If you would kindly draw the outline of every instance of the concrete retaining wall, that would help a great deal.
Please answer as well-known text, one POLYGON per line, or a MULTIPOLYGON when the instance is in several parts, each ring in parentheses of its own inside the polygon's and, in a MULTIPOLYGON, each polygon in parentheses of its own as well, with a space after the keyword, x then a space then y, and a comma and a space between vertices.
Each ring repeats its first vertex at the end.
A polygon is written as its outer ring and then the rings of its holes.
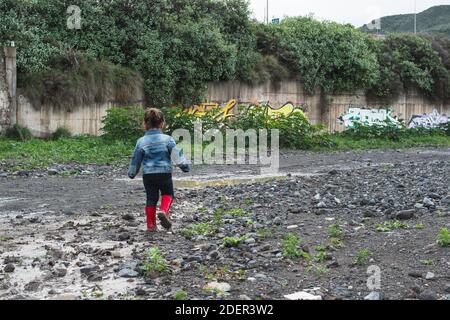
POLYGON ((362 92, 330 96, 324 97, 318 89, 313 96, 306 94, 301 83, 294 81, 283 81, 276 84, 268 82, 259 86, 251 86, 243 84, 238 81, 228 81, 222 82, 210 83, 208 87, 207 100, 209 102, 225 103, 230 100, 235 99, 242 103, 269 103, 272 107, 277 108, 282 106, 288 102, 290 102, 297 106, 303 105, 310 120, 314 123, 322 123, 326 125, 330 131, 342 131, 344 128, 337 119, 348 110, 349 106, 367 107, 376 109, 390 107, 395 110, 395 114, 407 122, 411 119, 413 115, 429 114, 435 109, 442 114, 450 115, 450 104, 441 104, 432 102, 418 93, 414 90, 402 93, 397 100, 390 104, 379 101, 369 101, 362 92))
POLYGON ((0 134, 5 132, 4 131, 16 122, 16 85, 17 81, 16 60, 16 47, 0 47, 0 134))

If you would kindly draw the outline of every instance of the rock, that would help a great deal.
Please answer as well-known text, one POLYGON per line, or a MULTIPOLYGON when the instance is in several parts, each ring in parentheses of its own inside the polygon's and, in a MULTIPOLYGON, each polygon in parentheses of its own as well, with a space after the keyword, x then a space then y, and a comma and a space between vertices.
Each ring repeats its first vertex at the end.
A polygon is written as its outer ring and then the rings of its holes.
POLYGON ((327 206, 325 202, 322 201, 320 202, 315 206, 318 208, 326 208, 327 206))
POLYGON ((118 274, 119 276, 123 278, 134 278, 138 277, 139 273, 132 269, 126 268, 122 269, 118 272, 118 274))
POLYGON ((382 294, 378 292, 374 291, 372 292, 368 295, 364 297, 364 300, 382 300, 382 294))
POLYGON ((100 267, 97 265, 89 265, 91 266, 87 266, 80 268, 80 272, 85 275, 88 275, 94 272, 99 271, 100 271, 100 267))
POLYGON ((54 273, 55 276, 60 277, 65 277, 67 273, 67 269, 63 268, 56 268, 53 273, 54 273))
POLYGON ((302 291, 303 292, 299 292, 288 295, 285 295, 284 297, 289 300, 322 300, 322 297, 318 295, 313 295, 309 293, 302 291))
POLYGON ((10 263, 6 265, 4 269, 4 272, 7 273, 13 273, 15 269, 15 266, 11 263, 10 263))
POLYGON ((333 290, 333 294, 341 298, 351 298, 352 296, 352 294, 349 289, 343 286, 336 286, 333 290))
POLYGON ((338 262, 339 261, 334 260, 336 261, 329 262, 331 263, 327 264, 327 268, 338 268, 340 266, 338 262))
POLYGON ((281 218, 277 216, 277 217, 274 218, 273 223, 273 224, 278 225, 282 225, 282 221, 283 222, 281 218))
POLYGON ((21 261, 20 257, 11 256, 7 256, 4 260, 5 265, 6 264, 15 263, 17 264, 21 262, 21 261))
POLYGON ((58 174, 58 170, 54 169, 48 169, 47 172, 48 175, 56 175, 58 174))
POLYGON ((122 214, 122 219, 128 221, 135 221, 135 216, 131 214, 124 214, 123 216, 122 214))
POLYGON ((244 242, 244 243, 249 244, 253 244, 257 241, 253 238, 247 238, 244 242))
POLYGON ((215 282, 210 282, 203 288, 205 292, 206 291, 211 291, 215 292, 224 293, 228 292, 232 289, 231 288, 230 284, 222 282, 223 283, 215 282))
POLYGON ((147 295, 147 291, 142 287, 137 287, 139 288, 136 288, 135 292, 137 296, 143 296, 147 295))
POLYGON ((33 292, 37 291, 40 287, 42 283, 38 280, 33 280, 25 285, 24 289, 29 292, 33 292))
POLYGON ((239 300, 244 300, 248 301, 253 300, 251 298, 246 295, 240 295, 239 298, 239 300))
POLYGON ((88 275, 87 280, 90 282, 97 282, 103 280, 103 276, 101 274, 97 273, 92 273, 88 275))
POLYGON ((416 272, 412 271, 414 272, 410 272, 409 271, 408 276, 415 278, 422 278, 422 274, 418 272, 416 272))
POLYGON ((450 293, 450 283, 447 283, 445 286, 444 292, 445 291, 446 293, 450 293))
POLYGON ((131 237, 129 233, 125 232, 120 234, 119 233, 118 240, 121 241, 126 241, 130 239, 131 237))
POLYGON ((57 260, 60 259, 62 259, 64 257, 64 253, 61 249, 57 248, 48 248, 47 251, 47 255, 57 260))
POLYGON ((332 170, 327 173, 330 175, 336 175, 340 173, 335 169, 332 170))
POLYGON ((413 209, 411 210, 407 210, 401 211, 397 213, 396 212, 395 218, 398 220, 409 220, 413 218, 414 218, 415 210, 413 209))
POLYGON ((418 299, 423 300, 429 301, 432 300, 437 300, 437 296, 435 292, 431 290, 426 290, 419 294, 418 299))
POLYGON ((211 251, 209 254, 209 257, 212 259, 217 259, 219 256, 219 252, 217 250, 213 250, 215 251, 211 251))
POLYGON ((427 198, 424 198, 423 202, 424 206, 430 208, 435 206, 435 204, 430 198, 426 197, 427 198))
POLYGON ((423 209, 424 207, 425 206, 421 203, 416 203, 414 207, 416 209, 423 209))
POLYGON ((291 230, 296 229, 300 227, 297 225, 291 225, 286 227, 288 228, 286 229, 291 230))
POLYGON ((435 279, 435 274, 431 272, 427 272, 426 276, 425 277, 426 280, 431 280, 435 279))

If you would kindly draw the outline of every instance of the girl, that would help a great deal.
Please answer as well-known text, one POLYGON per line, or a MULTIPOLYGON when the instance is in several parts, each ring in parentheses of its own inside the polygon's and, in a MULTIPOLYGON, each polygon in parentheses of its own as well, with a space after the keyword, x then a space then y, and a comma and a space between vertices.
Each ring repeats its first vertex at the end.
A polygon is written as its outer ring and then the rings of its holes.
POLYGON ((162 196, 160 210, 158 217, 163 227, 168 230, 172 228, 172 223, 169 217, 169 211, 173 201, 174 195, 172 176, 172 159, 183 172, 190 172, 190 166, 180 150, 176 146, 174 139, 167 135, 162 134, 162 129, 166 126, 164 115, 159 109, 152 108, 146 110, 144 120, 144 126, 146 131, 145 136, 138 140, 135 149, 128 172, 128 176, 132 179, 136 177, 142 165, 143 171, 143 180, 147 196, 147 204, 145 209, 147 222, 147 232, 151 233, 157 231, 156 220, 156 208, 159 198, 159 192, 162 196))

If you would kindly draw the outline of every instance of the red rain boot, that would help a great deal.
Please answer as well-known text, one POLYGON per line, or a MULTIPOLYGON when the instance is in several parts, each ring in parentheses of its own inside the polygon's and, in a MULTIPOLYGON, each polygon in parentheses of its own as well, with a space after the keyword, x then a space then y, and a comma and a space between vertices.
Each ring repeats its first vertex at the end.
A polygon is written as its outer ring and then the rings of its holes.
POLYGON ((146 207, 145 209, 146 213, 147 223, 147 231, 150 232, 155 232, 157 231, 156 220, 156 207, 146 207))
POLYGON ((163 195, 162 198, 161 202, 160 209, 162 212, 158 213, 158 217, 161 223, 161 224, 165 229, 170 230, 172 226, 172 223, 169 217, 169 213, 171 205, 172 205, 173 199, 172 197, 167 195, 163 195))

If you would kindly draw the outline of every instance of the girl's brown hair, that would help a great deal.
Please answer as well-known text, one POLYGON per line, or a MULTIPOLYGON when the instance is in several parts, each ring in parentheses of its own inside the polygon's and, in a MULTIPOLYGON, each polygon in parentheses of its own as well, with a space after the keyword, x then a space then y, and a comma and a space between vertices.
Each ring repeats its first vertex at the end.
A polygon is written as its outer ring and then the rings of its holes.
POLYGON ((156 108, 150 108, 145 111, 144 122, 144 126, 145 130, 158 129, 159 129, 163 126, 165 122, 165 118, 164 115, 161 110, 160 110, 156 108))

